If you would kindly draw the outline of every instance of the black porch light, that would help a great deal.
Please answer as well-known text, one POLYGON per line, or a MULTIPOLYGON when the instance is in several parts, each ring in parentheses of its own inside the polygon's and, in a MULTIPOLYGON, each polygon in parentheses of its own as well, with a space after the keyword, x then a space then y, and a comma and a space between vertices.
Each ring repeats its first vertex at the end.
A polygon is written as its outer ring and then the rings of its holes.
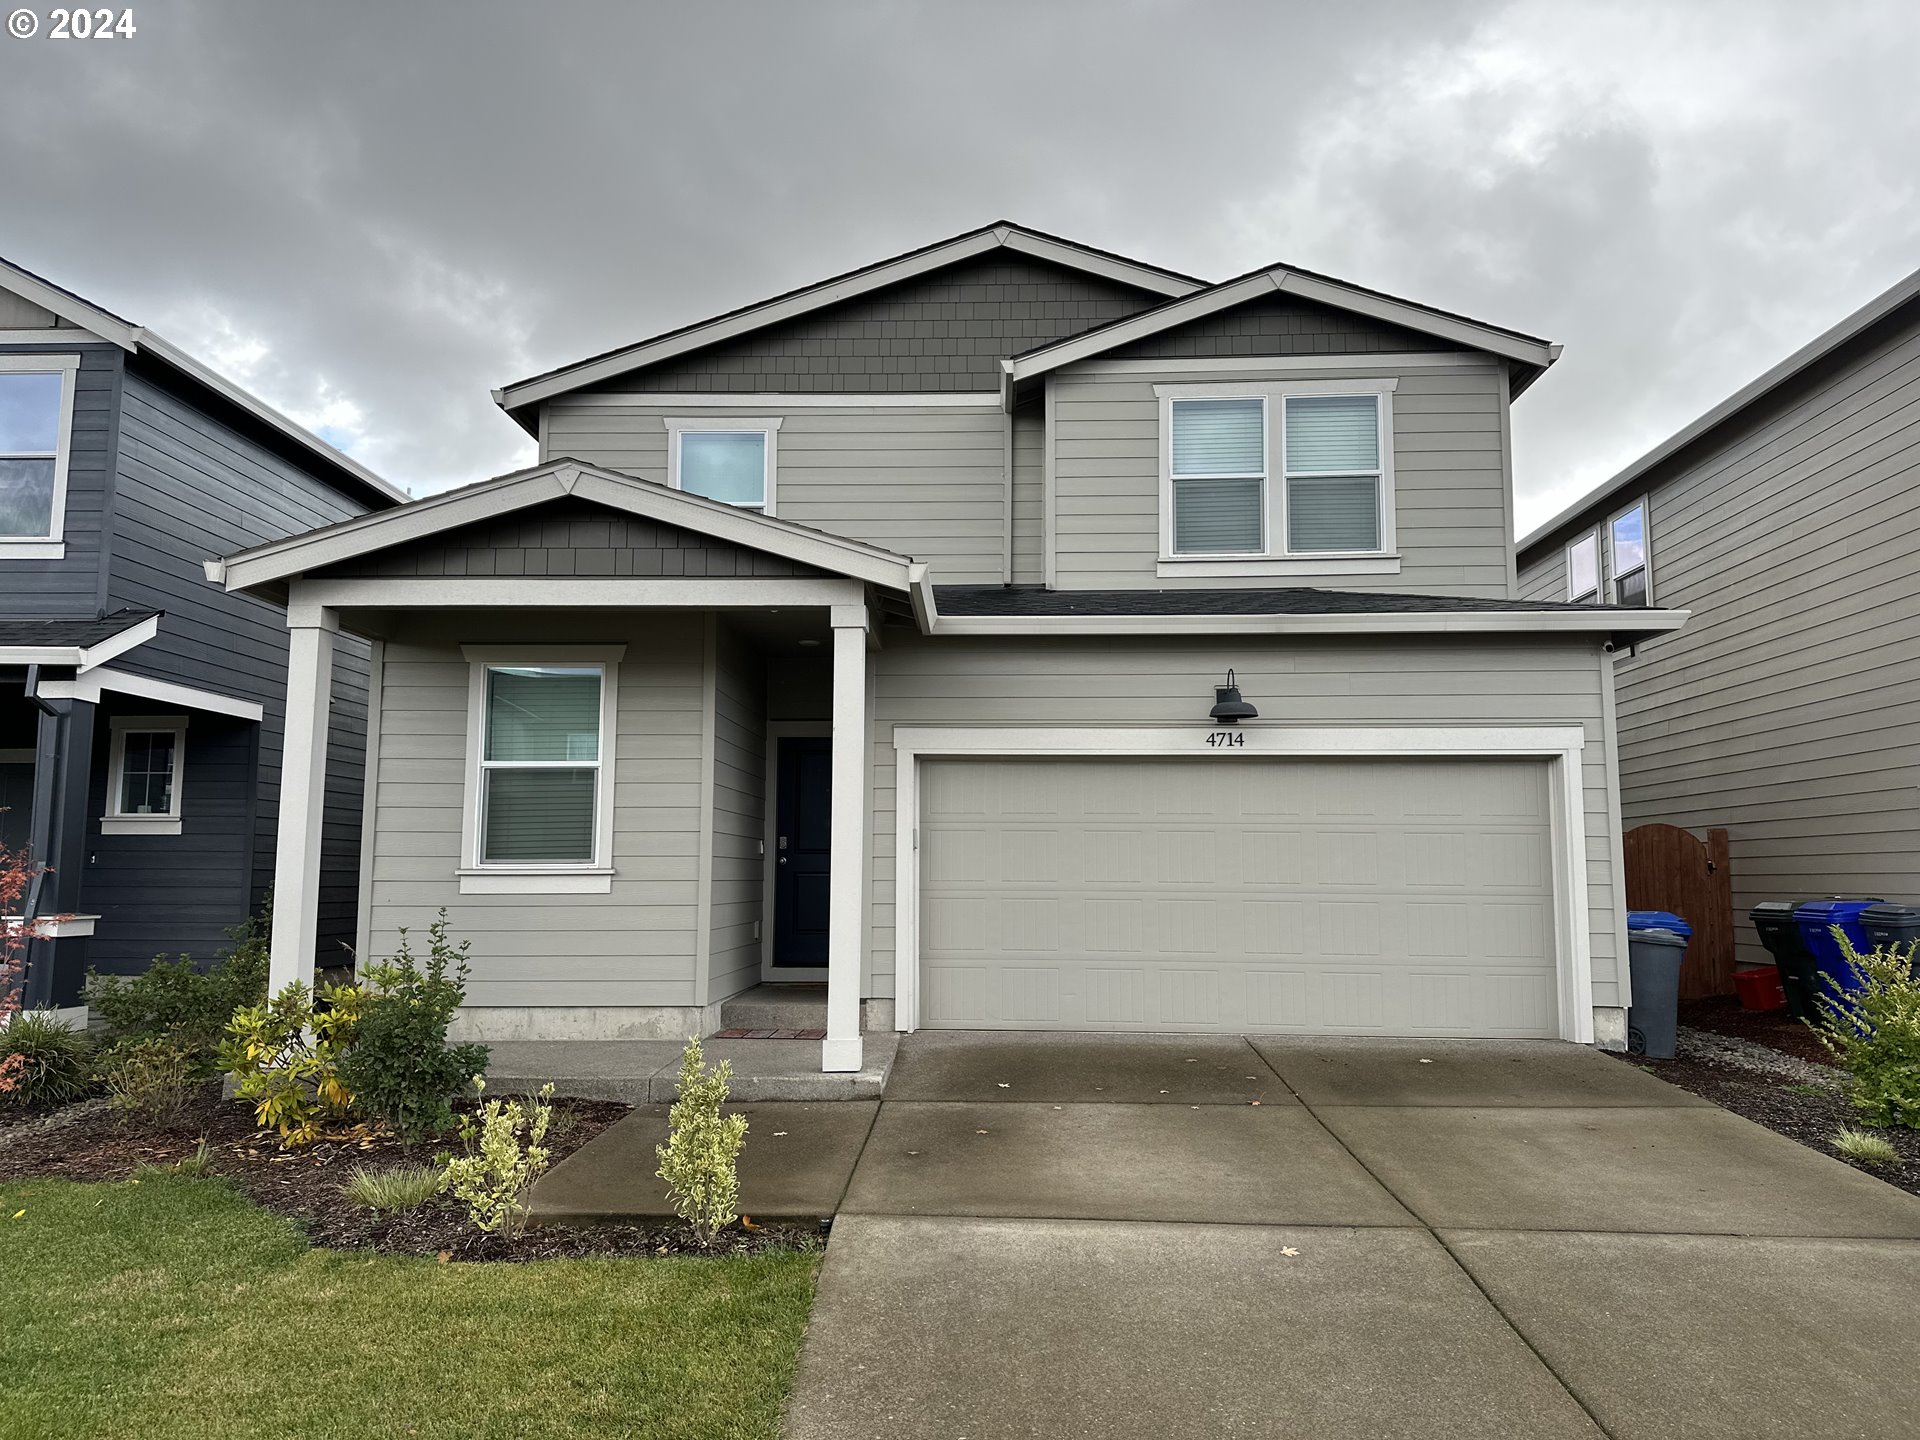
POLYGON ((1216 700, 1210 711, 1210 717, 1221 725, 1231 725, 1245 719, 1258 719, 1258 710, 1243 699, 1240 689, 1236 686, 1234 673, 1230 668, 1225 684, 1215 688, 1216 700))

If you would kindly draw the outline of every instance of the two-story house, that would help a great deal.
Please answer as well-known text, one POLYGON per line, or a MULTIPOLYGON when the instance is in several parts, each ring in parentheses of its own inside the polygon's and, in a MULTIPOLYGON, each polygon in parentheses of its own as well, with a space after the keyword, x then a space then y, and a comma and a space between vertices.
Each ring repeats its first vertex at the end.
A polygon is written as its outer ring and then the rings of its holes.
MULTIPOLYGON (((43 920, 28 957, 25 1001, 34 1007, 74 1008, 88 967, 131 974, 162 952, 208 960, 263 902, 273 876, 289 641, 283 614, 272 600, 218 592, 204 582, 206 552, 234 549, 400 504, 405 495, 155 334, 11 264, 0 262, 0 807, 0 840, 40 869, 26 912, 43 920)), ((300 811, 326 821, 325 851, 303 932, 323 965, 344 963, 356 913, 367 648, 347 644, 328 687, 333 717, 328 742, 295 777, 300 811)))
POLYGON ((1758 964, 1770 959, 1744 917, 1756 902, 1846 895, 1911 900, 1920 892, 1920 743, 1908 707, 1920 698, 1920 568, 1910 527, 1920 458, 1920 272, 1909 276, 1721 402, 1521 541, 1521 594, 1539 600, 1596 600, 1684 607, 1695 617, 1681 634, 1653 638, 1619 666, 1621 801, 1626 823, 1727 830, 1739 960, 1758 964))
MULTIPOLYGON (((669 1036, 712 1029, 721 1000, 766 980, 825 980, 825 1070, 859 1069, 864 1027, 1518 1036, 1624 1043, 1625 978, 1612 689, 1613 650, 1682 623, 1664 610, 1520 600, 1515 590, 1508 408, 1557 358, 1546 341, 1280 265, 1215 285, 1003 222, 506 387, 496 398, 541 444, 537 467, 209 562, 228 591, 286 599, 293 636, 288 764, 309 766, 325 735, 328 667, 345 634, 373 642, 362 943, 447 910, 474 952, 464 1029, 480 1038, 669 1036)), ((315 853, 282 833, 275 972, 293 978, 310 957, 315 853)))

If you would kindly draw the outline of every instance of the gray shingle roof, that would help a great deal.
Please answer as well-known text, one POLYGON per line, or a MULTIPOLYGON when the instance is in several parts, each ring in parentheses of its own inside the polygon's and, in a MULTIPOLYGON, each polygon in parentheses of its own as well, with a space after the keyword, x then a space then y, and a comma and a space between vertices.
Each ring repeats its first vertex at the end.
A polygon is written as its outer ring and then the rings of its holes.
POLYGON ((28 620, 0 619, 0 647, 87 647, 98 644, 162 612, 149 610, 122 610, 97 619, 53 620, 28 620))

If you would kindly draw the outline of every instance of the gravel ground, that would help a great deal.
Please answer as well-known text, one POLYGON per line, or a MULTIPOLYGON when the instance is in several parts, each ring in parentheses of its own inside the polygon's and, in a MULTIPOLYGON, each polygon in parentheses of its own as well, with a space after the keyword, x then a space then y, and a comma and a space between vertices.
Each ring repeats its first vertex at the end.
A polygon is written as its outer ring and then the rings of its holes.
POLYGON ((1845 1077, 1831 1066, 1819 1064, 1775 1050, 1756 1042, 1680 1025, 1677 1034, 1676 1059, 1724 1067, 1763 1076, 1776 1077, 1798 1084, 1815 1085, 1839 1095, 1844 1093, 1845 1077))

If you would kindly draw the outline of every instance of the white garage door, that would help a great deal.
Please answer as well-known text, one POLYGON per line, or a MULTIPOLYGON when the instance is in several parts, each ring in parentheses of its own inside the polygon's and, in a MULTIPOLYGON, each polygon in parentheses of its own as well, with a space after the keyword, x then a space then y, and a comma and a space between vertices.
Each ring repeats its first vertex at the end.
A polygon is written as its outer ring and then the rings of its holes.
POLYGON ((952 1029, 1202 1030, 1513 1037, 1557 1034, 1547 767, 1543 762, 1459 760, 1289 761, 1217 757, 1199 760, 934 760, 924 766, 921 825, 921 1024, 952 1029))

